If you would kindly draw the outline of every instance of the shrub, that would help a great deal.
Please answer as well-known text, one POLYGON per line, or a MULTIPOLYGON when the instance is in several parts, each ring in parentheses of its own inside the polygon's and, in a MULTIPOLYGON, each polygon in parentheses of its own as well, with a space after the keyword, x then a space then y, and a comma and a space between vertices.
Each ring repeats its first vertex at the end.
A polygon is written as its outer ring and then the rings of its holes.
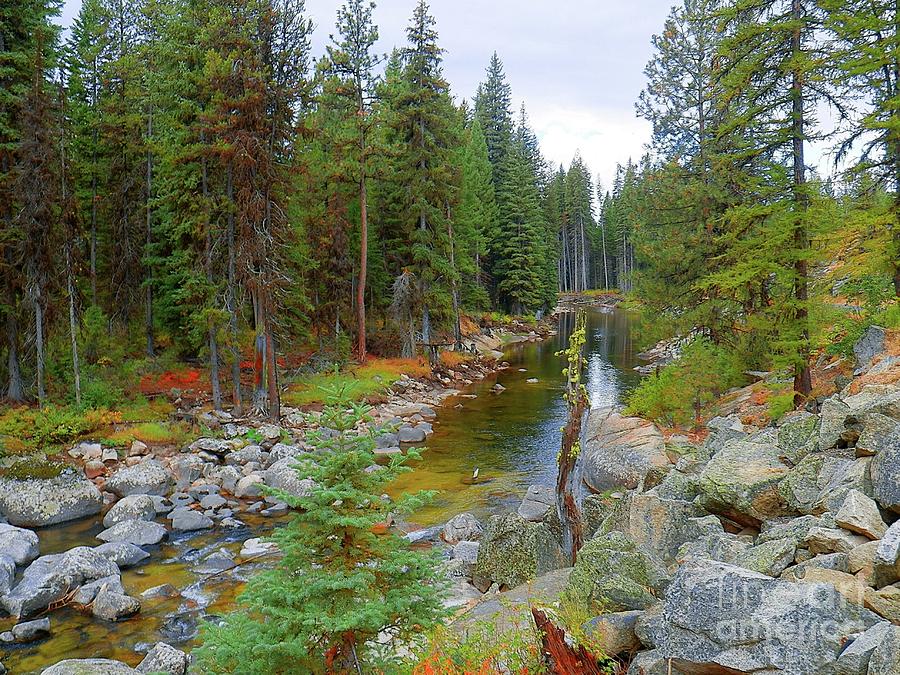
POLYGON ((105 410, 92 410, 84 411, 71 407, 62 407, 48 405, 41 409, 22 407, 9 410, 0 417, 0 436, 7 436, 18 440, 25 448, 44 451, 56 449, 118 420, 118 416, 105 410))
POLYGON ((540 641, 535 628, 530 622, 525 626, 517 626, 501 634, 491 622, 480 622, 468 629, 464 637, 443 626, 430 637, 428 649, 419 655, 419 662, 413 670, 413 675, 467 675, 473 673, 484 673, 507 672, 515 675, 547 672, 542 657, 540 641))
POLYGON ((113 409, 119 406, 123 401, 125 397, 123 390, 111 383, 99 378, 93 377, 89 377, 82 382, 81 393, 81 404, 84 409, 113 409))

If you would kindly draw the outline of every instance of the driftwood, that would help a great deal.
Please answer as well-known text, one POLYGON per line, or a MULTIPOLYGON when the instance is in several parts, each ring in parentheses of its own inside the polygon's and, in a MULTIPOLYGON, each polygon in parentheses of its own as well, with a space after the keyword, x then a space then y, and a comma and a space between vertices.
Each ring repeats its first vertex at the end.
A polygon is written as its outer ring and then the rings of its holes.
POLYGON ((572 647, 565 641, 565 632, 554 624, 542 610, 532 606, 531 612, 541 639, 543 656, 551 674, 558 675, 602 675, 597 659, 582 646, 572 647))

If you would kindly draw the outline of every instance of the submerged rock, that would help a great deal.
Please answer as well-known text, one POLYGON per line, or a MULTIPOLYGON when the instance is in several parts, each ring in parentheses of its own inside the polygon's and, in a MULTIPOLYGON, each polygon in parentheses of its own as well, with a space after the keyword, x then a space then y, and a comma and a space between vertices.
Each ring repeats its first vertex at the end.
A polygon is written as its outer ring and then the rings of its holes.
POLYGON ((68 469, 55 478, 41 479, 15 480, 0 478, 0 514, 6 518, 11 525, 25 527, 41 527, 75 520, 98 514, 103 506, 103 498, 97 487, 82 474, 68 469))
POLYGON ((118 523, 98 534, 97 538, 105 542, 124 542, 139 546, 151 546, 159 543, 168 536, 165 526, 159 523, 140 520, 126 520, 118 523))

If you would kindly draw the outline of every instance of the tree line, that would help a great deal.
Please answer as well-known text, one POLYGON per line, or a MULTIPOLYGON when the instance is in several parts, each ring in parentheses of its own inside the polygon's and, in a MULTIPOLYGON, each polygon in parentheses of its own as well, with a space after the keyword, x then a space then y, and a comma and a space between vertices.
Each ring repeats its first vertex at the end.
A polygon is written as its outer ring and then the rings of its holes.
POLYGON ((895 2, 842 0, 686 0, 672 9, 661 32, 653 38, 654 53, 645 70, 647 83, 636 105, 638 115, 652 123, 653 138, 645 158, 621 172, 616 191, 603 205, 623 231, 628 251, 622 264, 639 300, 669 323, 672 334, 699 330, 735 355, 745 369, 790 368, 796 404, 807 401, 812 391, 810 374, 811 334, 823 304, 810 298, 811 284, 826 271, 835 240, 846 240, 840 256, 859 253, 844 271, 888 304, 900 294, 900 8, 895 2), (810 168, 809 148, 813 142, 839 170, 826 179, 810 168), (828 121, 817 119, 826 110, 828 121))
POLYGON ((443 53, 428 5, 420 0, 406 30, 407 43, 386 55, 378 54, 373 2, 348 0, 341 6, 326 54, 315 59, 309 46, 313 27, 302 0, 85 0, 65 40, 56 24, 60 0, 21 0, 0 8, 0 270, 4 394, 13 401, 63 396, 81 403, 82 378, 103 355, 85 343, 85 331, 106 330, 154 359, 163 348, 208 363, 214 404, 278 412, 278 354, 310 342, 365 358, 370 349, 409 356, 449 334, 451 344, 460 345, 462 311, 497 309, 523 315, 553 308, 557 293, 615 283, 612 262, 595 263, 601 247, 613 262, 623 240, 618 229, 601 237, 590 171, 577 156, 569 169, 550 169, 523 106, 517 116, 512 113, 511 89, 496 53, 471 103, 454 101, 442 72, 443 53), (253 371, 252 385, 241 381, 242 364, 253 371))

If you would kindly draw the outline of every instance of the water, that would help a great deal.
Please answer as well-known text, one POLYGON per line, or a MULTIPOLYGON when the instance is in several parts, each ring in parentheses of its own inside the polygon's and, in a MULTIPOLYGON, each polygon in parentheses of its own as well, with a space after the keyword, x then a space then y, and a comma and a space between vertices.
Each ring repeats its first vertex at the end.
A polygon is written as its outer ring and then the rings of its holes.
MULTIPOLYGON (((424 526, 440 523, 465 510, 481 518, 498 511, 516 509, 529 484, 554 484, 561 429, 566 416, 563 394, 562 359, 554 354, 565 346, 574 318, 572 314, 562 315, 558 335, 541 343, 526 343, 512 346, 507 353, 510 368, 480 381, 442 407, 422 461, 391 488, 393 493, 426 489, 440 492, 430 505, 413 516, 414 521, 424 526), (480 481, 472 486, 466 482, 478 467, 480 481), (492 393, 492 387, 498 382, 506 388, 501 394, 492 393)), ((36 672, 64 658, 115 658, 135 666, 141 659, 134 646, 165 640, 183 648, 191 646, 199 624, 211 615, 221 615, 231 610, 241 585, 224 574, 202 585, 190 567, 199 554, 221 547, 237 552, 241 540, 264 533, 275 522, 241 515, 251 529, 228 534, 210 533, 165 544, 145 566, 122 572, 123 584, 131 596, 167 582, 184 591, 182 597, 145 600, 139 616, 116 624, 106 624, 68 607, 51 613, 52 637, 40 643, 0 651, 0 659, 13 675, 36 672)), ((593 406, 615 405, 640 378, 631 368, 636 364, 629 317, 622 311, 589 310, 587 325, 587 386, 593 406)), ((97 545, 96 534, 103 529, 98 518, 40 530, 42 554, 60 552, 79 545, 97 545)), ((240 579, 263 565, 259 564, 239 569, 240 579)), ((13 621, 0 618, 0 631, 9 629, 13 621)))

